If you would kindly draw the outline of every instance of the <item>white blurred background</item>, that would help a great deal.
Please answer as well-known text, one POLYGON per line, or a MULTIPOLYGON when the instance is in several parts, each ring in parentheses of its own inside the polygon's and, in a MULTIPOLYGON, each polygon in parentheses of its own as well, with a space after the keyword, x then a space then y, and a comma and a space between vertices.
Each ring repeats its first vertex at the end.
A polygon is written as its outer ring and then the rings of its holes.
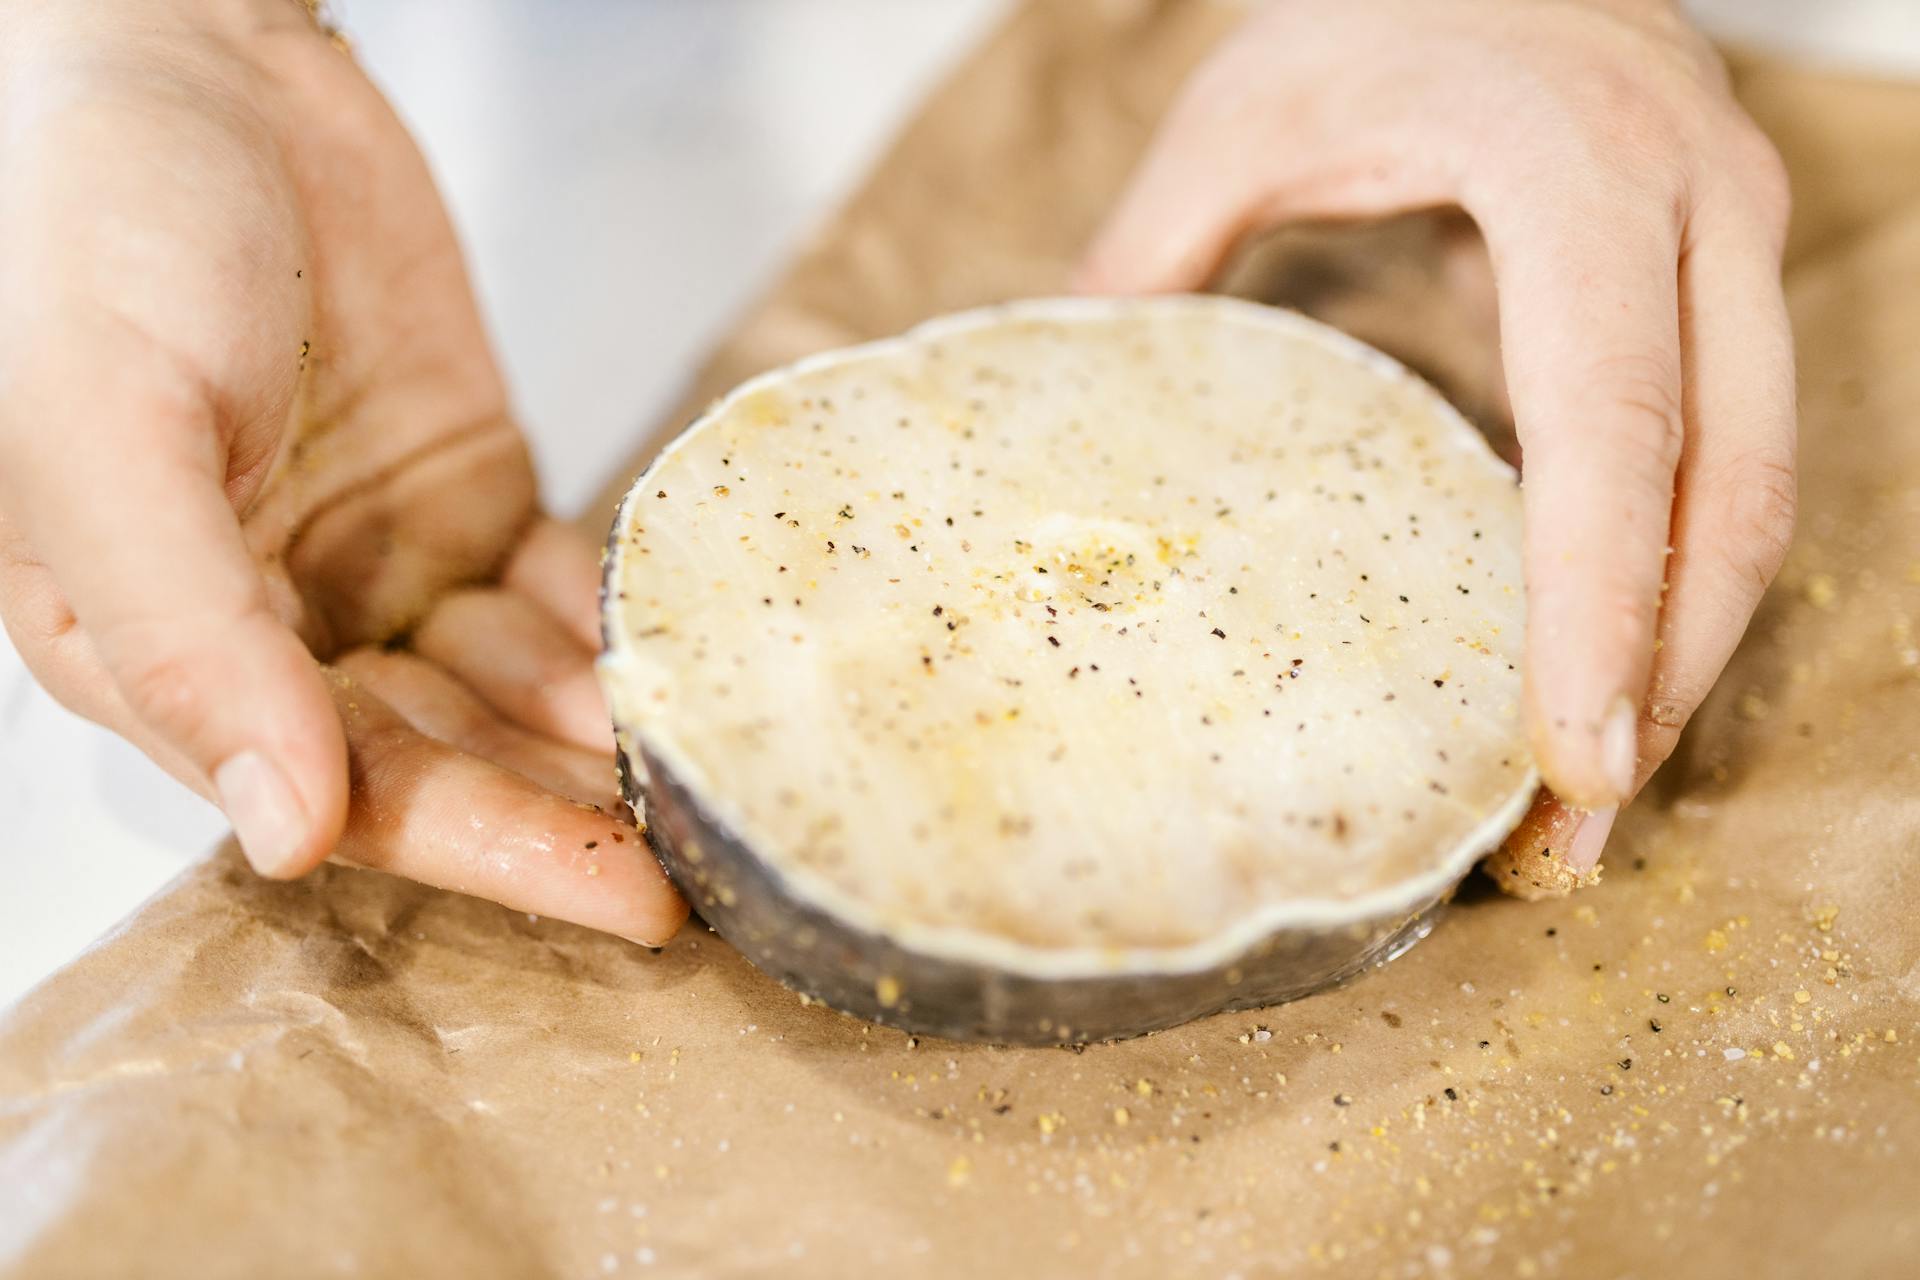
MULTIPOLYGON (((579 508, 625 458, 645 424, 670 406, 701 354, 767 281, 792 246, 861 175, 921 93, 995 21, 1007 0, 336 0, 333 10, 424 145, 467 243, 481 297, 541 465, 547 502, 562 513, 579 508)), ((33 684, 12 648, 0 637, 0 1007, 64 963, 217 841, 226 829, 217 812, 174 784, 130 747, 65 713, 33 684)), ((1691 7, 1712 29, 1733 38, 1887 74, 1920 74, 1920 0, 1697 0, 1691 7)))

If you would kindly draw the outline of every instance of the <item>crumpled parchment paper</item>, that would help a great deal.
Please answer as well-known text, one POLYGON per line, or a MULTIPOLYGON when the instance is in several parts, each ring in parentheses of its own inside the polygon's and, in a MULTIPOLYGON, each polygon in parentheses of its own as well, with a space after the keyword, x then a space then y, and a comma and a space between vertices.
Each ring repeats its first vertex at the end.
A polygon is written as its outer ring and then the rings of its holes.
MULTIPOLYGON (((331 868, 297 885, 255 880, 229 850, 191 871, 0 1023, 0 1273, 39 1277, 769 1275, 1911 1276, 1920 1273, 1920 330, 1920 90, 1740 60, 1740 92, 1786 153, 1800 192, 1788 277, 1801 363, 1805 471, 1801 541, 1742 649, 1673 761, 1619 826, 1604 885, 1566 902, 1525 905, 1470 887, 1430 939, 1387 968, 1299 1003, 1076 1053, 920 1042, 799 1003, 696 924, 662 953, 361 871, 331 868)), ((932 98, 873 176, 713 358, 688 406, 769 364, 982 301, 1056 290, 1182 74, 1236 17, 1228 5, 1052 0, 1022 7, 932 98)), ((1332 319, 1415 363, 1497 433, 1504 429, 1488 301, 1461 284, 1477 248, 1455 218, 1416 218, 1360 230, 1297 229, 1251 253, 1231 283, 1332 319)), ((86 849, 40 849, 14 855, 83 859, 86 849)))

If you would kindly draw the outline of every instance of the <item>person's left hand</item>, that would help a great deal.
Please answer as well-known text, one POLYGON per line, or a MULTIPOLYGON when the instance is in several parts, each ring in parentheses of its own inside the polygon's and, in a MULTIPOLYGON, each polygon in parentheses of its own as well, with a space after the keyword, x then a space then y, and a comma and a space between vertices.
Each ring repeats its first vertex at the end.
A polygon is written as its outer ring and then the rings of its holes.
POLYGON ((1509 846, 1584 875, 1596 864, 1617 810, 1647 782, 1725 665, 1785 553, 1793 527, 1795 443, 1792 343, 1779 278, 1789 199, 1781 160, 1734 100, 1716 54, 1663 0, 1272 0, 1219 49, 1191 80, 1082 267, 1080 286, 1099 293, 1183 290, 1204 286, 1242 233, 1285 219, 1366 217, 1452 204, 1466 208, 1488 241, 1498 293, 1504 372, 1523 452, 1527 602, 1526 713, 1533 750, 1549 788, 1509 846))

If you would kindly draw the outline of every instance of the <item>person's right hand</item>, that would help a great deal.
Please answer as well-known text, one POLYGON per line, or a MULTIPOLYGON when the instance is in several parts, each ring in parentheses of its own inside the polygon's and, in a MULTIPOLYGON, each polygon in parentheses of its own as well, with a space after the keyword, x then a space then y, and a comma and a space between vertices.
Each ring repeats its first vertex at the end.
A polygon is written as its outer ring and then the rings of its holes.
POLYGON ((293 0, 119 0, 88 6, 10 6, 0 13, 0 592, 0 617, 35 676, 67 706, 119 732, 227 812, 253 865, 268 876, 299 876, 330 855, 652 943, 672 934, 686 912, 613 796, 608 721, 593 680, 597 578, 593 549, 538 511, 531 468, 473 303, 456 242, 422 159, 377 90, 293 0))

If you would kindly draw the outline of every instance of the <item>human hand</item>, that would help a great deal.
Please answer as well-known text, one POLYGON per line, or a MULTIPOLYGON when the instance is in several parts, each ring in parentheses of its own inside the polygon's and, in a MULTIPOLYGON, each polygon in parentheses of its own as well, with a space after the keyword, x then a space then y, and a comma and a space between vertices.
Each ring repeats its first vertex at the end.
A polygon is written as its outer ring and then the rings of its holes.
POLYGON ((1456 203, 1474 217, 1487 241, 1498 289, 1504 371, 1523 453, 1528 605, 1526 712, 1533 747, 1549 787, 1516 837, 1586 873, 1597 861, 1616 813, 1664 759, 1727 661, 1788 549, 1796 497, 1793 350, 1778 276, 1790 200, 1779 156, 1731 98, 1723 68, 1707 43, 1660 0, 1277 0, 1246 23, 1191 79, 1081 269, 1080 286, 1094 292, 1184 291, 1205 285, 1243 233, 1281 220, 1364 217, 1456 203))
POLYGON ((687 911, 616 806, 609 725, 590 667, 597 642, 595 549, 538 511, 531 468, 473 302, 455 239, 421 156, 376 89, 291 0, 121 0, 104 10, 10 9, 0 23, 0 386, 0 616, 34 675, 67 706, 119 732, 228 813, 250 861, 267 876, 297 877, 330 855, 649 942, 670 936, 687 911))

